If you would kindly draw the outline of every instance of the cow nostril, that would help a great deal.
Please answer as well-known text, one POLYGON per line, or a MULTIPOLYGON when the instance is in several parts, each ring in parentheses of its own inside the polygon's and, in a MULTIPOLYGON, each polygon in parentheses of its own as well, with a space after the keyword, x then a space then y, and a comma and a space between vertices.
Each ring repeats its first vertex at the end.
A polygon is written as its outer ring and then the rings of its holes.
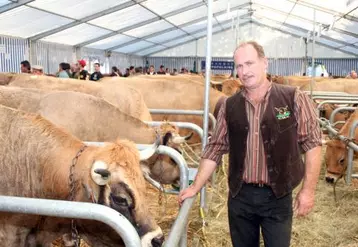
POLYGON ((333 183, 334 182, 334 178, 328 177, 325 178, 327 183, 333 183))
POLYGON ((151 242, 152 242, 152 246, 155 247, 161 247, 164 241, 164 236, 160 236, 162 237, 153 238, 151 242))

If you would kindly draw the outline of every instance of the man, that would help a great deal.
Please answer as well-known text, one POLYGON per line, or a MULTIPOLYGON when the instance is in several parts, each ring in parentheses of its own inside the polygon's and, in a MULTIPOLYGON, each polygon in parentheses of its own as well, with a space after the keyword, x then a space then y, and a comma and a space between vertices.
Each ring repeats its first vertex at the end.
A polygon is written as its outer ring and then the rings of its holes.
POLYGON ((99 63, 95 63, 94 66, 95 72, 91 74, 90 79, 92 81, 97 81, 101 79, 102 77, 103 79, 103 76, 100 71, 100 65, 99 63))
POLYGON ((164 69, 164 65, 161 65, 159 71, 156 73, 159 75, 165 75, 166 73, 164 69))
POLYGON ((21 73, 31 73, 31 66, 29 62, 30 61, 25 60, 20 63, 21 65, 21 73))
POLYGON ((354 70, 352 70, 349 75, 348 74, 346 78, 351 79, 357 79, 357 72, 354 70))
POLYGON ((34 65, 32 68, 32 74, 37 75, 44 75, 43 68, 41 65, 34 65))
POLYGON ((74 78, 82 80, 87 80, 87 76, 89 75, 88 71, 84 69, 86 65, 86 61, 82 59, 83 60, 79 60, 78 63, 79 67, 78 70, 75 75, 74 78))
POLYGON ((156 75, 156 73, 154 69, 154 67, 152 64, 149 68, 149 72, 146 74, 151 75, 156 75))
POLYGON ((290 243, 293 213, 299 216, 305 216, 312 210, 314 203, 315 188, 319 177, 321 158, 321 133, 312 102, 307 95, 293 87, 271 83, 266 77, 268 61, 261 46, 253 41, 239 45, 233 54, 239 77, 243 85, 244 89, 230 97, 223 104, 219 112, 217 127, 209 143, 204 150, 200 164, 199 171, 193 184, 187 189, 181 192, 178 199, 181 204, 185 198, 194 196, 211 176, 224 153, 229 153, 229 187, 228 210, 231 239, 234 247, 259 247, 260 226, 266 247, 289 247, 290 243), (301 181, 303 177, 303 183, 292 208, 292 191, 301 181), (304 165, 301 156, 301 149, 305 154, 305 163, 304 165))

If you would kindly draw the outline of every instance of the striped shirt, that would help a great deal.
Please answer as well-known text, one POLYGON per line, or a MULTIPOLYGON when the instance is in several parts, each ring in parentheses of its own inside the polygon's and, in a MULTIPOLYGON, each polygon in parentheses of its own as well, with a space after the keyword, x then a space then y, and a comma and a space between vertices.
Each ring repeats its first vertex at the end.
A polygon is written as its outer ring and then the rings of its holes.
MULTIPOLYGON (((264 149, 262 137, 260 131, 260 123, 265 111, 271 91, 271 84, 267 92, 262 101, 255 105, 248 98, 245 91, 242 92, 245 99, 245 104, 249 125, 249 131, 247 139, 247 144, 244 168, 243 180, 248 183, 259 183, 270 184, 267 168, 266 159, 266 155, 264 149)), ((297 122, 297 126, 298 142, 304 152, 305 152, 317 146, 321 145, 322 133, 318 122, 316 113, 312 102, 308 95, 299 90, 296 90, 294 98, 295 105, 294 112, 297 122)), ((222 155, 229 152, 229 144, 226 119, 226 100, 222 105, 219 111, 216 128, 209 142, 205 148, 201 157, 204 159, 209 159, 214 161, 218 164, 220 163, 222 155)))

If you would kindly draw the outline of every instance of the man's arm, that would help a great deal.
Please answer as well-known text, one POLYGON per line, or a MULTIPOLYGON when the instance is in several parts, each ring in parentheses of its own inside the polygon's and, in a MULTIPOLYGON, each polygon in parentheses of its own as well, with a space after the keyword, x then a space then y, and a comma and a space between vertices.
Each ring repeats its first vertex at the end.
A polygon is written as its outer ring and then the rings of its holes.
POLYGON ((321 166, 321 147, 322 133, 317 118, 318 117, 311 100, 306 94, 297 90, 295 102, 297 102, 295 113, 298 124, 298 142, 300 143, 301 147, 305 153, 305 173, 301 190, 297 196, 294 206, 295 213, 299 216, 305 216, 311 211, 314 205, 314 199, 316 186, 318 182, 321 166))
POLYGON ((220 161, 223 154, 229 152, 229 145, 227 133, 227 124, 225 118, 225 114, 226 102, 224 102, 221 107, 218 115, 218 119, 216 128, 210 141, 206 147, 201 158, 198 172, 194 181, 192 185, 188 188, 180 192, 178 199, 179 203, 181 204, 183 200, 194 195, 199 192, 211 175, 215 170, 220 161))

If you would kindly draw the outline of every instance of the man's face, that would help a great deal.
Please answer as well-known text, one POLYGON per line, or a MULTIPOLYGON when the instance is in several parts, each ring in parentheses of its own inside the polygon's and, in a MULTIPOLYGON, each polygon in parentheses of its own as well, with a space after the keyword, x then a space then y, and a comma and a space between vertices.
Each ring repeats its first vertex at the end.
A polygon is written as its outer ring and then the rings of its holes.
POLYGON ((353 79, 357 79, 357 72, 353 72, 352 71, 351 76, 353 79))
POLYGON ((25 66, 21 64, 21 72, 24 73, 28 73, 28 70, 26 66, 25 68, 25 66))
POLYGON ((265 76, 268 64, 266 58, 259 58, 258 53, 252 45, 246 45, 239 48, 235 53, 234 58, 237 70, 238 75, 244 86, 249 89, 253 89, 259 87, 264 80, 265 80, 265 76))
POLYGON ((43 72, 41 70, 33 69, 32 74, 37 75, 43 75, 43 72))
POLYGON ((96 72, 100 72, 100 67, 97 63, 96 65, 95 63, 94 68, 96 72))
POLYGON ((154 67, 150 67, 149 70, 150 72, 154 72, 154 67))

